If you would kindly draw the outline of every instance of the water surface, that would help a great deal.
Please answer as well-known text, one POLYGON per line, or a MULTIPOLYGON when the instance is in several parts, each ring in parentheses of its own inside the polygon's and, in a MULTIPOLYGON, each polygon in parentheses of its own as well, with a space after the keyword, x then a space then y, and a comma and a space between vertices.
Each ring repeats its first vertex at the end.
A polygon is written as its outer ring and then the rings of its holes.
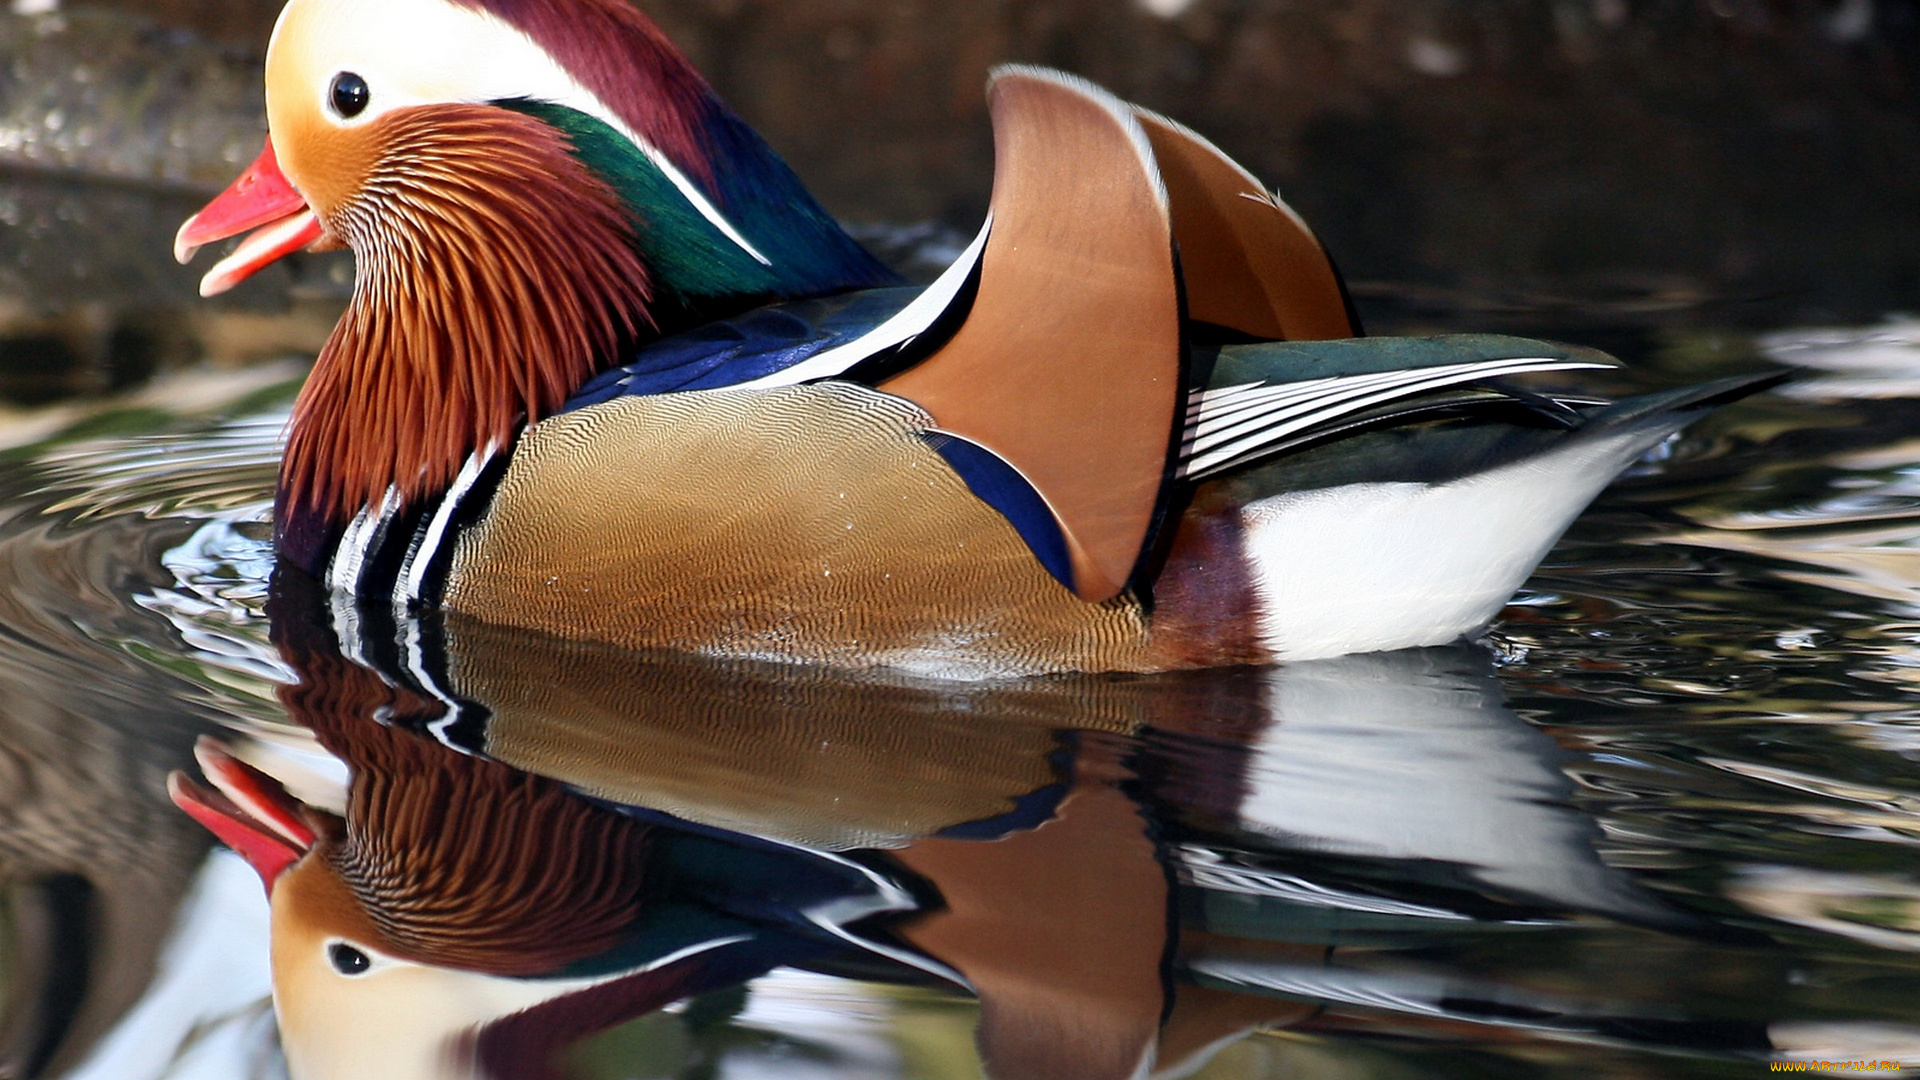
MULTIPOLYGON (((1711 306, 1656 319, 1600 304, 1527 313, 1533 331, 1615 348, 1633 365, 1618 389, 1686 382, 1770 361, 1807 368, 1799 384, 1726 410, 1660 449, 1599 500, 1480 641, 1255 670, 966 686, 621 652, 343 604, 273 567, 267 516, 277 437, 317 315, 184 323, 170 282, 99 287, 103 327, 168 326, 167 336, 97 335, 101 397, 37 406, 45 388, 15 392, 0 439, 0 938, 0 1069, 22 1076, 213 1078, 284 1076, 287 1049, 315 1075, 451 1075, 476 1063, 507 1077, 1129 1077, 1144 1059, 1160 1074, 1207 1077, 1747 1077, 1773 1059, 1920 1061, 1920 729, 1911 688, 1920 674, 1920 327, 1910 321, 1749 334, 1715 328, 1711 306), (373 935, 387 947, 358 981, 325 969, 269 1007, 267 902, 255 875, 170 805, 164 783, 204 734, 284 782, 322 842, 299 879, 333 905, 296 960, 331 965, 331 946, 373 935), (290 355, 287 366, 129 367, 145 339, 187 354, 290 355)), ((144 222, 137 191, 83 200, 36 177, 9 186, 32 258, 66 255, 56 222, 144 222)), ((1435 323, 1430 297, 1374 287, 1383 329, 1435 323)), ((951 238, 925 227, 870 235, 932 265, 951 238)), ((34 305, 103 279, 95 262, 63 278, 41 274, 34 305)))
MULTIPOLYGON (((1920 882, 1914 877, 1920 576, 1909 384, 1920 352, 1907 323, 1850 333, 1793 331, 1735 348, 1823 366, 1817 378, 1711 418, 1640 466, 1585 516, 1483 640, 1454 647, 1164 678, 1089 678, 970 687, 617 653, 463 623, 345 615, 321 594, 273 576, 265 503, 286 392, 245 387, 229 421, 122 411, 119 423, 172 430, 38 445, 12 453, 0 529, 4 621, 7 1052, 25 1076, 274 1076, 281 1067, 266 978, 265 905, 257 878, 166 803, 161 781, 205 731, 276 776, 341 829, 340 879, 423 975, 514 986, 550 1026, 459 1016, 481 1061, 554 1060, 565 1077, 1127 1075, 1142 1056, 1198 1076, 1749 1076, 1771 1057, 1920 1060, 1920 882), (627 861, 642 868, 617 927, 570 942, 598 901, 573 883, 546 897, 548 930, 529 943, 466 909, 482 889, 433 836, 454 834, 578 884, 627 861), (511 821, 489 811, 499 792, 533 790, 549 801, 511 821), (608 849, 579 841, 580 814, 636 837, 608 849), (592 993, 644 969, 662 973, 610 1004, 592 993), (431 830, 407 817, 420 799, 435 809, 431 830), (382 875, 428 883, 382 892, 382 875), (564 1005, 599 1000, 591 1023, 564 1005)), ((442 1073, 431 1019, 370 1041, 367 1018, 401 1010, 377 995, 287 1004, 300 1038, 442 1073)), ((1649 379, 1696 367, 1697 339, 1678 337, 1644 358, 1649 379)))

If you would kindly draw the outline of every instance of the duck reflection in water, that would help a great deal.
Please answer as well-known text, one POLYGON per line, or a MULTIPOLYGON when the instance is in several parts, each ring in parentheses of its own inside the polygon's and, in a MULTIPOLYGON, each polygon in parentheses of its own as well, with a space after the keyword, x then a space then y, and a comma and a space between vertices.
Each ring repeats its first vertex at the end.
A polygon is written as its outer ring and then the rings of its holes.
POLYGON ((211 789, 176 773, 173 798, 256 866, 271 896, 274 998, 293 1077, 559 1077, 565 1047, 636 1016, 788 966, 862 979, 962 987, 980 1000, 977 1046, 986 1075, 1002 1079, 1182 1076, 1254 1028, 1377 1028, 1489 1038, 1508 1028, 1684 1047, 1765 1050, 1763 1030, 1617 1015, 1518 988, 1344 966, 1343 948, 1417 943, 1437 928, 1526 933, 1591 917, 1687 933, 1695 924, 1595 857, 1593 823, 1572 808, 1553 742, 1505 708, 1482 655, 1464 648, 1346 657, 1279 668, 1148 677, 1061 678, 966 687, 858 678, 823 670, 642 655, 460 621, 397 624, 375 612, 333 609, 299 574, 280 573, 272 606, 276 643, 300 680, 282 691, 286 708, 349 773, 344 792, 289 768, 291 759, 247 738, 202 742, 199 759, 211 789))

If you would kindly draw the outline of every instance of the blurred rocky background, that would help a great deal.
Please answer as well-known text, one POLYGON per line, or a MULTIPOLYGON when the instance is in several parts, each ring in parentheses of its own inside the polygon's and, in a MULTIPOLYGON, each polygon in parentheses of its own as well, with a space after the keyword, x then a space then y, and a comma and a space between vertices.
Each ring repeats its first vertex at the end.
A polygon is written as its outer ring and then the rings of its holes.
MULTIPOLYGON (((986 202, 992 160, 980 88, 991 65, 1017 61, 1062 66, 1192 125, 1276 185, 1325 237, 1375 328, 1436 326, 1546 330, 1596 323, 1762 326, 1872 318, 1915 306, 1920 263, 1920 0, 916 0, 639 0, 836 211, 884 245, 972 231, 986 202)), ((209 355, 228 361, 316 345, 348 272, 337 263, 293 267, 212 306, 192 299, 196 271, 172 266, 166 242, 178 220, 255 154, 262 135, 257 67, 279 0, 15 0, 0 21, 0 365, 0 394, 19 400, 123 385, 182 359, 209 355), (306 313, 290 322, 262 317, 291 308, 306 313)))

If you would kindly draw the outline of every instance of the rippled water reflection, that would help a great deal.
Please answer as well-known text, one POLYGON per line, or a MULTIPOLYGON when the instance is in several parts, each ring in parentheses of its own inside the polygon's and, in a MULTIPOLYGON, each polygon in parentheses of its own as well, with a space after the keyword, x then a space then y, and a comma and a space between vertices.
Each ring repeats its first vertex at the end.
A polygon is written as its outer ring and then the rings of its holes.
POLYGON ((1601 499, 1482 643, 1248 671, 962 687, 650 656, 346 609, 288 580, 272 591, 266 501, 281 413, 163 435, 17 451, 1 491, 0 858, 7 879, 4 1053, 14 1074, 113 1077, 279 1076, 282 1030, 307 1076, 462 1073, 447 1062, 488 1062, 502 1076, 1128 1076, 1143 1059, 1159 1074, 1203 1076, 1743 1076, 1778 1057, 1920 1060, 1919 716, 1910 689, 1920 668, 1920 516, 1908 440, 1920 403, 1896 393, 1920 367, 1911 327, 1891 322, 1864 339, 1771 338, 1775 357, 1821 363, 1822 376, 1707 421, 1601 499), (319 841, 282 883, 280 1026, 268 1008, 267 913, 257 878, 165 802, 162 780, 203 732, 285 784, 319 841), (338 943, 364 948, 375 968, 355 982, 328 966, 338 943))

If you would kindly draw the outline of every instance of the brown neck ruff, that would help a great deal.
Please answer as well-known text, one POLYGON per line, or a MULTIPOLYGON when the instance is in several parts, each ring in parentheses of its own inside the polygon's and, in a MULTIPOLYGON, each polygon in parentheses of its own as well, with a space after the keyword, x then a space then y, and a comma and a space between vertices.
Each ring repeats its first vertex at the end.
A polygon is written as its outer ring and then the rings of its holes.
POLYGON ((283 534, 295 521, 316 534, 334 530, 393 491, 403 507, 443 492, 471 453, 510 444, 521 427, 551 412, 649 325, 650 285, 627 209, 618 195, 570 153, 565 135, 539 120, 497 106, 449 105, 403 109, 375 122, 336 157, 335 169, 365 178, 356 191, 322 214, 329 236, 353 248, 358 266, 353 295, 296 403, 281 474, 277 517, 283 534))
POLYGON ((617 947, 641 914, 649 891, 650 830, 645 824, 572 795, 555 782, 433 745, 413 735, 362 723, 344 832, 322 852, 393 952, 426 964, 521 977, 548 975, 617 947))
POLYGON ((650 826, 566 792, 560 783, 460 753, 374 719, 381 714, 403 724, 432 720, 445 708, 329 650, 282 649, 301 679, 280 692, 290 714, 310 727, 325 748, 348 764, 351 774, 345 820, 314 814, 323 838, 295 881, 303 908, 370 945, 417 963, 519 977, 547 975, 618 946, 649 896, 650 826))

